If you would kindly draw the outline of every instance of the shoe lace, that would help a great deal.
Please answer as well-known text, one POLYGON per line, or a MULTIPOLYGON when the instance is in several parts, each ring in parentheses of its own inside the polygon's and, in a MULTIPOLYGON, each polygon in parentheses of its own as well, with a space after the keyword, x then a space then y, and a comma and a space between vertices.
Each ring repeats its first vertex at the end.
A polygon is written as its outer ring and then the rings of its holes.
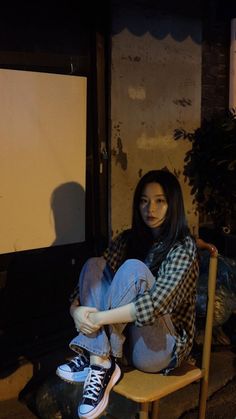
POLYGON ((73 364, 77 367, 79 368, 82 364, 82 366, 86 364, 87 360, 85 356, 83 355, 79 355, 81 356, 77 356, 72 359, 71 362, 73 364))
POLYGON ((105 373, 105 369, 98 370, 90 369, 90 371, 87 377, 84 385, 84 389, 83 396, 86 398, 96 401, 98 397, 102 383, 105 373))

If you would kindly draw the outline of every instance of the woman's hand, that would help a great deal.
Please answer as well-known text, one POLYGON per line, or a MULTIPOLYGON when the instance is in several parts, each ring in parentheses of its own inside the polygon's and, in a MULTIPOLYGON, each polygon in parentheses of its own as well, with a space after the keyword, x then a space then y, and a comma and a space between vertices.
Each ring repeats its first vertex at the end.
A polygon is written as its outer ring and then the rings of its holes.
POLYGON ((75 326, 77 331, 82 333, 86 335, 88 335, 99 330, 100 326, 97 324, 93 323, 89 317, 91 313, 94 313, 99 311, 94 307, 80 306, 76 306, 78 307, 73 307, 73 309, 71 313, 74 320, 75 326))
POLYGON ((80 303, 79 305, 79 301, 77 298, 73 300, 70 306, 70 314, 72 317, 73 319, 73 315, 75 308, 79 307, 80 303))

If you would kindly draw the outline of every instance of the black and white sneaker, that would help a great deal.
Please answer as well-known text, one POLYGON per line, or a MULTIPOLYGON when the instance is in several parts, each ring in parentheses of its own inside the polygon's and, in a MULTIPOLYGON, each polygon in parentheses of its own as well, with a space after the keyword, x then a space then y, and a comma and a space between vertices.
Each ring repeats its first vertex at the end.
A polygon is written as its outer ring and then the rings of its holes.
POLYGON ((59 377, 66 381, 68 381, 74 383, 84 382, 87 376, 88 375, 90 362, 89 361, 89 357, 84 353, 85 354, 80 354, 72 359, 72 360, 65 364, 58 366, 56 373, 59 377))
POLYGON ((121 374, 121 370, 112 357, 111 362, 111 368, 105 368, 100 365, 91 365, 89 373, 84 384, 83 395, 82 400, 78 408, 78 414, 81 419, 93 419, 98 417, 106 408, 108 404, 109 398, 109 394, 112 388, 116 383, 119 379, 121 374))

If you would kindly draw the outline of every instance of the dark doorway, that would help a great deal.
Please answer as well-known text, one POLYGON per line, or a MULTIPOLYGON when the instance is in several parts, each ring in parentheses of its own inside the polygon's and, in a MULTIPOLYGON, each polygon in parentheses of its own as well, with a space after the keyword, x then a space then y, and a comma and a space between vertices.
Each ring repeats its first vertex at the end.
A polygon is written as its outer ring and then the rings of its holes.
POLYGON ((0 254, 0 331, 1 369, 4 375, 4 368, 13 366, 21 356, 31 358, 67 344, 74 331, 73 322, 69 315, 69 297, 77 281, 81 267, 86 259, 92 255, 100 254, 106 245, 108 237, 107 176, 108 167, 107 156, 107 105, 105 100, 106 90, 106 64, 107 14, 101 11, 98 6, 93 6, 93 10, 80 2, 65 2, 55 7, 49 6, 45 8, 37 3, 28 5, 7 6, 1 7, 0 28, 0 67, 4 68, 62 74, 70 74, 87 77, 87 138, 86 165, 85 242, 63 245, 56 244, 51 247, 4 254, 0 254))

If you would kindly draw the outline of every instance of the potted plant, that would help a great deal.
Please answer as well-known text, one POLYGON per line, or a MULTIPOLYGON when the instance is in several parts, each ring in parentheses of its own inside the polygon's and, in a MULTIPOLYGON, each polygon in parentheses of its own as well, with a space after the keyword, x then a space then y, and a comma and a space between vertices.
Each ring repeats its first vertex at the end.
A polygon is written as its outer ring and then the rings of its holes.
POLYGON ((183 139, 191 142, 192 147, 186 154, 184 161, 184 169, 183 173, 191 188, 191 194, 194 195, 194 200, 200 214, 210 216, 215 228, 220 229, 227 233, 236 233, 236 114, 234 109, 222 112, 213 114, 210 119, 204 119, 200 127, 192 132, 187 132, 183 129, 175 129, 174 136, 175 140, 183 139))

